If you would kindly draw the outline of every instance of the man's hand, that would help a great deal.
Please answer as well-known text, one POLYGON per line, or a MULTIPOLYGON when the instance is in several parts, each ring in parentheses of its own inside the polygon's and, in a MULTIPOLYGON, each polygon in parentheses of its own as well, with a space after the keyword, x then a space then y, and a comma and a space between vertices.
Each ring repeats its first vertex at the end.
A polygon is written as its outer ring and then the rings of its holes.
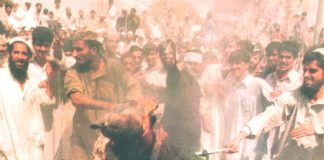
POLYGON ((294 138, 299 138, 307 136, 315 135, 315 130, 312 124, 300 124, 300 126, 296 128, 293 129, 290 133, 290 135, 294 138))
POLYGON ((271 98, 275 98, 274 99, 280 96, 281 94, 281 92, 279 91, 275 91, 270 93, 271 98))
POLYGON ((238 148, 240 143, 244 138, 245 140, 246 135, 244 134, 246 133, 240 132, 240 134, 232 140, 232 141, 225 145, 225 148, 229 148, 229 149, 228 153, 236 153, 238 152, 238 148))

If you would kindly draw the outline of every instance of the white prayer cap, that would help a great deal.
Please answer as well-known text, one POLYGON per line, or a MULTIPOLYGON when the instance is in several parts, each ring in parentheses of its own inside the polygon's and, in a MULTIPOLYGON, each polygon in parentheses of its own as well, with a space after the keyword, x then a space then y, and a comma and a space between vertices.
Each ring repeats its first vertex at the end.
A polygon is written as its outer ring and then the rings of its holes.
POLYGON ((25 39, 24 39, 21 37, 15 37, 9 40, 8 41, 9 46, 10 45, 16 42, 22 42, 28 45, 28 44, 25 39))
POLYGON ((203 55, 199 53, 195 52, 187 52, 184 57, 184 62, 189 62, 202 63, 203 61, 203 55))
POLYGON ((26 44, 30 51, 32 51, 32 49, 31 44, 27 42, 24 38, 20 37, 15 37, 13 38, 9 40, 8 39, 8 44, 11 45, 16 42, 20 42, 26 44))
POLYGON ((317 52, 321 54, 323 57, 324 55, 324 48, 318 48, 313 51, 311 52, 317 52))

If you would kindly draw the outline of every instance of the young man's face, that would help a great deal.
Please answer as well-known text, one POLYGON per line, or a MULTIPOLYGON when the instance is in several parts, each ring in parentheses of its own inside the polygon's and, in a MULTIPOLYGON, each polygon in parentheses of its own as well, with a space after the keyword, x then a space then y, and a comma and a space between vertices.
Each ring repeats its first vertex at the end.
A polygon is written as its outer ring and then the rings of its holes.
POLYGON ((130 72, 131 74, 133 72, 136 66, 136 64, 133 58, 131 57, 127 57, 123 59, 122 62, 126 69, 126 71, 130 72))
POLYGON ((37 41, 33 42, 33 48, 35 52, 36 57, 40 60, 44 61, 44 62, 46 61, 46 57, 50 55, 51 44, 52 46, 51 42, 40 41, 37 41))
POLYGON ((142 55, 142 51, 133 51, 132 53, 134 56, 134 60, 136 64, 136 65, 140 66, 142 62, 142 58, 143 60, 142 55))
POLYGON ((10 15, 12 11, 12 7, 9 7, 5 8, 7 15, 10 15))
POLYGON ((276 66, 278 63, 278 50, 273 50, 272 52, 268 54, 267 59, 267 64, 271 66, 276 66))
POLYGON ((42 5, 41 4, 37 4, 36 7, 36 9, 39 13, 42 9, 42 5))
POLYGON ((241 61, 237 62, 235 62, 231 64, 231 71, 234 76, 239 79, 240 78, 246 74, 248 70, 249 63, 241 61))
POLYGON ((149 51, 149 52, 145 59, 146 59, 146 61, 149 67, 154 67, 156 64, 157 60, 159 57, 158 53, 156 51, 153 50, 149 51))
POLYGON ((282 51, 284 52, 279 53, 279 59, 278 66, 277 70, 283 72, 290 71, 292 68, 293 70, 295 59, 292 53, 286 51, 282 51))
POLYGON ((55 6, 56 8, 60 8, 60 2, 55 2, 55 6))

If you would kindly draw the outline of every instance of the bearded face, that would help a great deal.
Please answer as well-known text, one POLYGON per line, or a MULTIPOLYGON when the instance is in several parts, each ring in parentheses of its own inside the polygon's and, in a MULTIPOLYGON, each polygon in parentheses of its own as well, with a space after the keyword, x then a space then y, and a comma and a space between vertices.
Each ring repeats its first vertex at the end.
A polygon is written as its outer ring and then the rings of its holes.
POLYGON ((76 67, 79 72, 86 72, 90 71, 92 63, 93 63, 95 55, 91 53, 91 50, 89 46, 85 44, 85 42, 81 40, 78 40, 74 42, 74 49, 73 56, 76 60, 76 67))
POLYGON ((9 60, 8 58, 9 64, 9 68, 11 73, 15 79, 21 83, 24 83, 28 78, 27 70, 28 70, 29 61, 30 55, 29 57, 28 49, 27 45, 23 43, 18 42, 13 44, 13 49, 10 53, 9 60))
POLYGON ((163 54, 161 54, 161 58, 164 68, 168 70, 172 69, 176 66, 175 53, 175 51, 169 46, 171 45, 167 46, 163 54))
POLYGON ((304 66, 304 81, 302 86, 301 89, 302 94, 306 97, 310 99, 314 97, 324 83, 324 70, 318 66, 318 62, 314 60, 310 63, 304 66))
POLYGON ((28 67, 29 64, 27 60, 13 60, 12 56, 10 56, 8 60, 9 62, 9 66, 10 72, 17 81, 21 83, 25 83, 25 82, 28 78, 28 73, 27 75, 28 67), (16 63, 21 63, 22 65, 22 67, 17 67, 16 63))
POLYGON ((304 83, 301 88, 301 91, 303 95, 309 99, 313 98, 319 90, 320 88, 324 83, 324 79, 320 80, 313 81, 315 82, 313 84, 309 86, 304 83))

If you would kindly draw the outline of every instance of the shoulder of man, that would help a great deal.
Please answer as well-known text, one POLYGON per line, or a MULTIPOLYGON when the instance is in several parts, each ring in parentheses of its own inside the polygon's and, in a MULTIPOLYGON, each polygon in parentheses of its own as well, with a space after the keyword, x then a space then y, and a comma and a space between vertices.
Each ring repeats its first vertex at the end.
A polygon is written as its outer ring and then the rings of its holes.
POLYGON ((297 104, 297 103, 301 103, 305 101, 305 97, 303 96, 302 95, 299 89, 295 90, 290 92, 290 91, 283 92, 279 97, 275 99, 275 103, 279 105, 293 106, 297 104))
POLYGON ((6 80, 3 78, 6 77, 6 74, 7 76, 9 72, 10 74, 9 67, 7 66, 0 68, 0 78, 1 76, 0 81, 6 80))

